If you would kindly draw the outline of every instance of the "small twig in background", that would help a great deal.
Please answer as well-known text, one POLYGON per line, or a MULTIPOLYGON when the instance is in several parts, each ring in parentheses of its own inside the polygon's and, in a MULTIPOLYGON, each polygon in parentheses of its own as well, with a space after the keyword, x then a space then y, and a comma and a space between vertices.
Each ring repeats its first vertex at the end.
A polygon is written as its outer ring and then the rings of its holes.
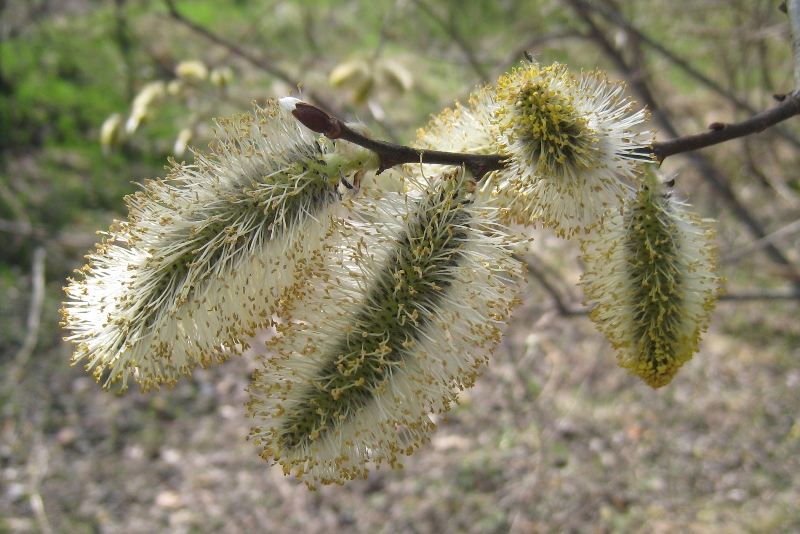
POLYGON ((783 291, 781 290, 772 291, 764 290, 757 290, 755 291, 744 291, 719 295, 720 302, 733 302, 759 300, 800 300, 800 291, 794 290, 783 291))
MULTIPOLYGON (((170 16, 176 21, 209 40, 223 47, 233 54, 240 57, 260 69, 274 77, 279 79, 291 86, 296 87, 300 85, 298 80, 297 80, 271 62, 256 56, 245 49, 227 40, 186 18, 177 8, 173 0, 164 0, 170 16)), ((325 99, 307 89, 305 91, 306 97, 329 109, 335 109, 335 107, 325 99)))
POLYGON ((794 71, 795 95, 800 94, 800 0, 788 0, 784 3, 789 20, 789 24, 791 29, 792 48, 794 63, 794 71))
POLYGON ((531 261, 521 256, 515 254, 514 257, 525 264, 529 273, 535 278, 537 283, 550 295, 560 315, 565 316, 572 316, 585 315, 589 313, 588 307, 570 302, 562 295, 560 290, 551 282, 548 275, 542 267, 537 262, 531 261))
POLYGON ((28 463, 28 469, 30 478, 29 501, 37 521, 39 530, 43 534, 52 534, 53 530, 48 519, 41 493, 41 483, 47 473, 49 456, 47 447, 43 444, 43 440, 41 430, 37 429, 30 455, 28 463))
POLYGON ((735 251, 720 259, 720 264, 725 264, 734 263, 746 256, 769 245, 774 243, 779 240, 796 232, 800 231, 800 219, 784 227, 735 251))
POLYGON ((20 222, 0 219, 0 232, 4 232, 27 236, 32 235, 34 232, 32 225, 26 221, 20 222))
POLYGON ((18 384, 23 375, 24 369, 34 350, 37 342, 40 326, 40 321, 45 292, 45 249, 42 245, 34 250, 32 272, 32 289, 31 302, 26 325, 26 335, 22 345, 17 352, 14 361, 14 366, 6 377, 10 385, 18 384))
POLYGON ((422 0, 412 0, 415 5, 426 14, 444 30, 463 52, 470 66, 479 78, 481 82, 485 83, 490 81, 488 73, 484 67, 480 62, 470 44, 469 39, 465 38, 458 30, 452 20, 447 20, 435 13, 433 9, 422 0))

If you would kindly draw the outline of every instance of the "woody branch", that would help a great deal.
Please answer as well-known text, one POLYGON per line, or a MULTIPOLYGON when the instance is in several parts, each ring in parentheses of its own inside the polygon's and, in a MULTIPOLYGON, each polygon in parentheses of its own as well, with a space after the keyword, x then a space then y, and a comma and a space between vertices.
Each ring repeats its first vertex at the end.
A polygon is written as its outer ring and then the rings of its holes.
MULTIPOLYGON (((418 149, 369 138, 347 126, 344 122, 319 108, 306 103, 298 103, 292 114, 306 127, 331 139, 340 139, 348 141, 378 153, 381 162, 379 172, 396 165, 411 163, 454 165, 463 165, 479 178, 489 172, 500 170, 504 164, 504 157, 496 154, 484 155, 418 149)), ((648 152, 655 161, 661 162, 669 156, 694 151, 757 133, 800 114, 800 98, 795 92, 787 95, 775 95, 779 102, 777 106, 742 121, 728 124, 716 122, 709 125, 708 131, 660 142, 653 143, 648 152)))

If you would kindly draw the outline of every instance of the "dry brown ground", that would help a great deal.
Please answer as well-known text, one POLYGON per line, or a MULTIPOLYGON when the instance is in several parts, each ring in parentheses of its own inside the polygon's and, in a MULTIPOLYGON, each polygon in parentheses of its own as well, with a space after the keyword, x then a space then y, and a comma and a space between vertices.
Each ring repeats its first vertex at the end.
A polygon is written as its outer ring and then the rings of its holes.
MULTIPOLYGON (((531 282, 522 306, 485 373, 433 435, 432 442, 407 459, 404 470, 379 469, 366 480, 312 492, 259 458, 256 448, 245 440, 249 427, 243 404, 252 364, 244 357, 196 374, 173 388, 144 396, 133 391, 122 397, 103 392, 81 368, 68 368, 70 346, 56 341, 29 363, 23 382, 5 387, 0 438, 0 531, 102 533, 199 532, 322 532, 451 533, 466 532, 690 532, 694 533, 783 532, 800 531, 800 379, 797 304, 722 303, 700 351, 669 386, 655 392, 616 367, 613 353, 585 316, 559 317, 546 294, 531 282)), ((559 249, 545 236, 534 245, 541 256, 557 258, 559 249)), ((561 272, 577 271, 576 266, 564 265, 561 272)), ((4 376, 11 362, 2 360, 4 376)))

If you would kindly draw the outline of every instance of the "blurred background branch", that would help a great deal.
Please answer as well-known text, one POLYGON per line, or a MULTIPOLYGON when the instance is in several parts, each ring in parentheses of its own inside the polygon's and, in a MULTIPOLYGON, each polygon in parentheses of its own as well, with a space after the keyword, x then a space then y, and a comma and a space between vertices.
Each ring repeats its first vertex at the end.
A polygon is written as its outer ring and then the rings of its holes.
POLYGON ((783 10, 787 13, 791 32, 791 46, 793 54, 794 64, 794 70, 795 92, 800 91, 800 2, 797 0, 788 0, 782 4, 783 10))
POLYGON ((6 376, 9 387, 20 382, 25 368, 35 350, 40 331, 41 317, 45 294, 45 260, 46 254, 43 246, 39 246, 34 250, 31 277, 31 300, 28 311, 24 341, 14 357, 14 364, 6 376))

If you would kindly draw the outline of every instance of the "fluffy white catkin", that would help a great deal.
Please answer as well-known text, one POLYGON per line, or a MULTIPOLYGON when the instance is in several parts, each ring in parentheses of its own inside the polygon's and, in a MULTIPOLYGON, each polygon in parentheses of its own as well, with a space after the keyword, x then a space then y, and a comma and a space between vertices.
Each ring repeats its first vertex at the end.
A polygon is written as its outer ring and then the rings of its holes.
POLYGON ((461 389, 470 387, 500 337, 500 328, 517 302, 513 284, 521 275, 519 264, 508 255, 507 238, 494 224, 495 211, 473 199, 470 183, 459 170, 415 187, 410 196, 385 197, 371 209, 374 222, 367 228, 354 226, 343 247, 342 261, 320 276, 310 280, 306 299, 295 301, 298 320, 285 326, 270 347, 278 356, 266 355, 250 389, 250 413, 257 421, 250 438, 262 447, 262 457, 271 459, 312 487, 317 483, 338 483, 366 475, 369 461, 399 466, 399 459, 423 444, 432 425, 428 414, 447 411, 461 389))
POLYGON ((195 366, 222 360, 243 349, 255 329, 271 324, 277 301, 292 295, 289 289, 317 268, 324 245, 334 225, 341 198, 337 188, 342 174, 372 162, 368 157, 358 162, 339 156, 332 144, 318 139, 295 120, 288 102, 269 101, 265 107, 256 107, 253 113, 218 122, 220 132, 211 154, 196 151, 194 165, 174 164, 168 178, 146 182, 141 191, 128 198, 129 220, 113 224, 103 242, 88 257, 88 263, 66 289, 69 300, 63 305, 63 323, 75 345, 73 363, 83 362, 106 387, 119 380, 124 391, 132 376, 145 391, 162 383, 171 385, 180 375, 188 375, 195 366))

